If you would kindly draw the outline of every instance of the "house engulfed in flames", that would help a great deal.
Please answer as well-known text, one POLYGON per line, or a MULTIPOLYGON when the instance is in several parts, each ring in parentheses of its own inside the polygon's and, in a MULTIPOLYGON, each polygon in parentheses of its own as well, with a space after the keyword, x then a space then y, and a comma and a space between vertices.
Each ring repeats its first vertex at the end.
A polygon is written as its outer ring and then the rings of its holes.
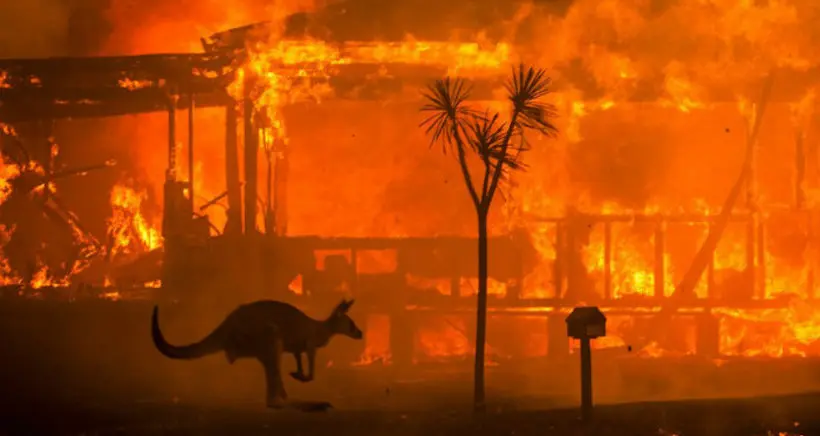
MULTIPOLYGON (((820 313, 815 302, 818 247, 817 195, 820 179, 814 108, 820 60, 787 26, 800 26, 800 11, 776 3, 717 8, 726 38, 692 22, 687 37, 714 51, 708 55, 695 51, 684 38, 667 34, 681 16, 718 12, 666 9, 654 12, 618 7, 617 12, 578 1, 558 18, 531 7, 518 10, 509 26, 548 26, 538 46, 517 36, 470 35, 473 41, 430 41, 408 37, 391 42, 311 37, 311 21, 302 14, 218 33, 202 41, 203 53, 109 58, 0 60, 0 119, 4 124, 3 209, 2 213, 7 295, 77 299, 85 292, 113 299, 145 298, 146 287, 186 299, 185 289, 245 279, 251 289, 290 289, 283 297, 311 301, 345 292, 357 297, 367 318, 367 344, 358 362, 398 363, 470 355, 475 262, 471 215, 447 210, 449 199, 424 203, 441 185, 434 184, 436 164, 415 163, 389 169, 319 168, 321 164, 387 167, 411 143, 426 153, 414 114, 420 106, 419 92, 430 80, 448 75, 470 79, 476 106, 503 107, 503 80, 516 62, 553 67, 555 83, 551 99, 560 111, 560 139, 534 138, 527 172, 516 176, 493 215, 495 237, 491 243, 491 291, 490 352, 494 361, 521 356, 566 354, 570 348, 563 325, 566 310, 581 303, 597 304, 609 312, 612 334, 596 345, 615 349, 630 344, 642 356, 701 354, 711 356, 811 356, 820 353, 820 313), (94 237, 60 199, 54 182, 62 177, 115 166, 112 162, 61 172, 53 167, 58 149, 50 130, 32 121, 121 115, 167 111, 167 165, 164 172, 162 219, 152 219, 147 192, 133 183, 117 183, 110 192, 111 214, 106 238, 94 237), (752 151, 752 176, 692 297, 674 294, 738 177, 747 148, 752 151), (37 233, 28 217, 41 215, 65 228, 58 256, 48 249, 25 249, 26 234, 37 233), (213 160, 198 151, 199 137, 211 137, 209 127, 194 124, 194 112, 217 111, 224 122, 224 147, 213 160), (336 177, 370 177, 341 196, 358 200, 339 207, 310 200, 336 177), (389 151, 338 151, 358 145, 348 138, 353 117, 396 145, 369 144, 389 151), (597 20, 613 34, 595 35, 579 30, 585 19, 597 20), (179 110, 188 110, 187 146, 179 146, 179 110), (684 54, 660 53, 650 37, 669 42, 684 54), (425 205, 420 208, 392 206, 390 196, 425 205), (225 172, 225 183, 215 190, 210 171, 225 172), (307 158, 300 147, 315 146, 317 150, 307 158), (224 201, 225 214, 213 212, 224 201)), ((319 17, 329 23, 348 13, 329 6, 319 17)), ((456 173, 449 173, 458 196, 464 194, 456 173)))

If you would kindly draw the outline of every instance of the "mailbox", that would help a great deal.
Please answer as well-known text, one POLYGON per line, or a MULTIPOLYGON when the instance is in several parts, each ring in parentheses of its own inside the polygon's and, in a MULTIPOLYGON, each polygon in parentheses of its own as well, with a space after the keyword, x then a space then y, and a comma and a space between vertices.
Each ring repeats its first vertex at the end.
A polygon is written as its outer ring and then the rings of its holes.
POLYGON ((606 336, 606 316, 600 311, 598 307, 593 306, 591 307, 577 307, 566 317, 567 329, 567 334, 570 338, 579 339, 593 339, 606 336))

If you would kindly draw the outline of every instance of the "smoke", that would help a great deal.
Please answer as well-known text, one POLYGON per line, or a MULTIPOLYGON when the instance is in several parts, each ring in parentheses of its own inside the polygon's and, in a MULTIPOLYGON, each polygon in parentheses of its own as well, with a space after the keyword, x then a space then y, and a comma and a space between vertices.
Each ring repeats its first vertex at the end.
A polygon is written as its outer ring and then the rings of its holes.
POLYGON ((66 53, 66 40, 70 11, 65 0, 37 0, 25 1, 3 0, 0 9, 4 12, 0 13, 0 57, 12 58, 17 57, 36 57, 57 56, 66 53))
POLYGON ((138 54, 180 52, 201 52, 200 38, 218 31, 266 20, 272 20, 285 14, 311 10, 313 6, 313 0, 243 0, 231 2, 220 0, 148 0, 144 1, 126 0, 112 0, 105 14, 113 27, 113 31, 104 48, 105 54, 138 54))

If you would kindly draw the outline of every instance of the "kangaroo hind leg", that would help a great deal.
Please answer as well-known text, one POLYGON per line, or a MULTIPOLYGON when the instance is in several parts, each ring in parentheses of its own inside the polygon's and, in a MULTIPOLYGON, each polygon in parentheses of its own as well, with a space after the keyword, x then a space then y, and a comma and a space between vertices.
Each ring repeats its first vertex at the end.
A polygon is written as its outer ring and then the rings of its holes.
POLYGON ((263 367, 265 372, 266 388, 266 396, 267 406, 271 408, 281 408, 285 407, 287 400, 287 394, 284 388, 282 377, 282 364, 283 344, 281 336, 275 327, 271 327, 266 335, 267 336, 262 344, 258 358, 263 367))

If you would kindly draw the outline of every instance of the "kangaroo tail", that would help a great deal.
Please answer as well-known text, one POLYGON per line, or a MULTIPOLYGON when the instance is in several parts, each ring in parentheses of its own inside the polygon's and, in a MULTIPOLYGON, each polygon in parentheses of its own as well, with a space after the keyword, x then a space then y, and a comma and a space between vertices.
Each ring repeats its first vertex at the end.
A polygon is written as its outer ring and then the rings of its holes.
POLYGON ((167 342, 160 329, 158 321, 158 307, 154 306, 151 329, 153 342, 157 350, 166 357, 173 359, 194 359, 217 353, 224 349, 224 344, 222 338, 222 326, 219 327, 199 342, 182 346, 176 346, 167 342))

